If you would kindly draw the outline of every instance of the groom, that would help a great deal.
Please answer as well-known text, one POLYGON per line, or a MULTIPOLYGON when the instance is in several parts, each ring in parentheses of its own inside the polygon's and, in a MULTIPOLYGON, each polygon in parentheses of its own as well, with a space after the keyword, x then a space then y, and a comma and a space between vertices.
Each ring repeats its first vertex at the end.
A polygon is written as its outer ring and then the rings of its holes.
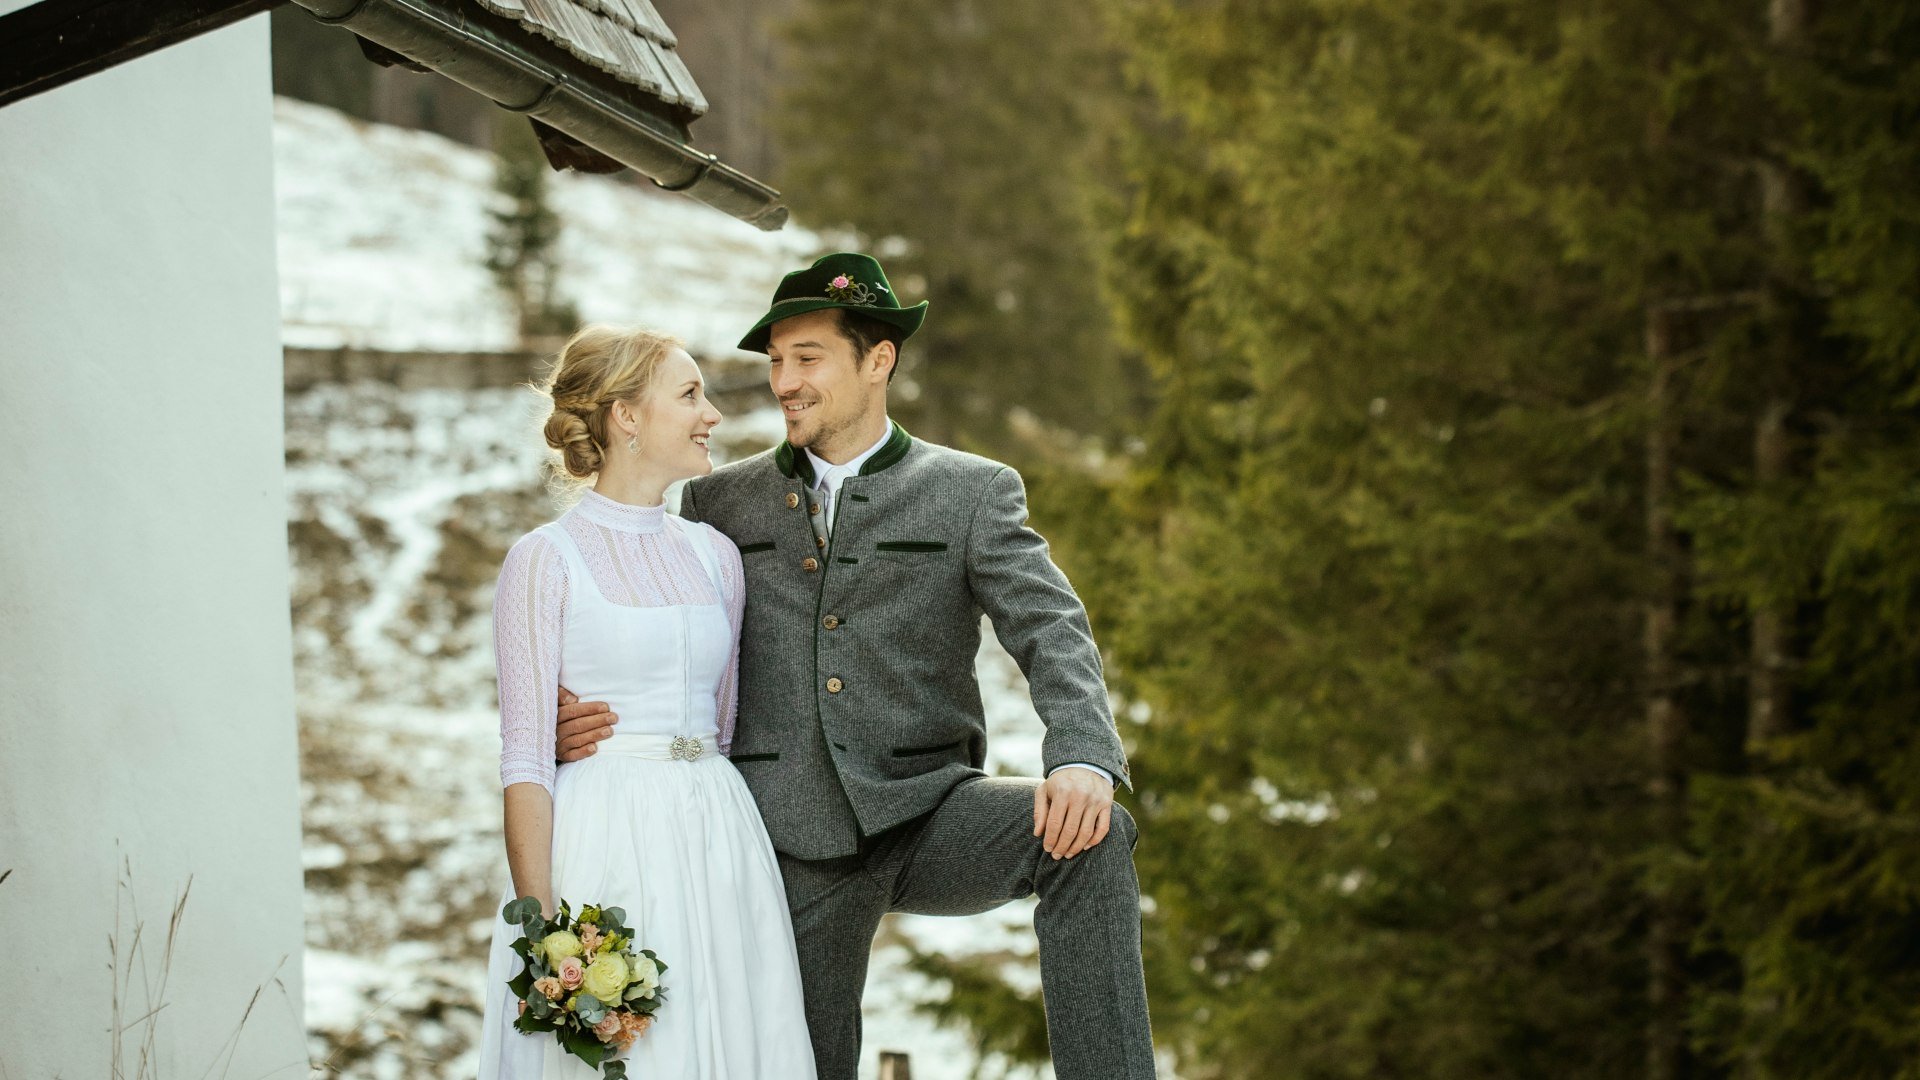
MULTIPOLYGON (((928 304, 902 309, 876 260, 841 252, 784 277, 767 312, 739 344, 769 357, 770 385, 784 411, 785 443, 688 483, 681 500, 685 518, 709 522, 739 545, 747 579, 738 724, 730 755, 758 802, 784 874, 820 1080, 855 1080, 860 1048, 861 999, 873 937, 884 913, 968 915, 1037 893, 1036 926, 1052 1057, 1060 1080, 1151 1078, 1154 1067, 1142 970, 1134 823, 1112 800, 1114 778, 1129 779, 1084 608, 1028 521, 1023 484, 1012 467, 915 439, 887 418, 887 390, 903 342, 921 325, 928 304), (982 770, 987 736, 974 668, 982 612, 1029 680, 1033 702, 1045 725, 1046 780, 989 777, 982 770)), ((578 760, 611 731, 599 702, 562 706, 556 748, 562 760, 578 760)))

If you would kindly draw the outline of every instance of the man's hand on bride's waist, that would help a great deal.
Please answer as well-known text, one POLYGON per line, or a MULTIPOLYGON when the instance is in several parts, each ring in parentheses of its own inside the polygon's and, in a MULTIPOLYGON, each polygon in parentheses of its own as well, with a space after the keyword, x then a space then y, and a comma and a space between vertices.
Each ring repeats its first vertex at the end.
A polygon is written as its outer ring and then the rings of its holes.
POLYGON ((562 686, 559 691, 554 755, 557 761, 564 763, 581 760, 596 753, 598 742, 611 736, 617 719, 605 702, 582 702, 562 686))

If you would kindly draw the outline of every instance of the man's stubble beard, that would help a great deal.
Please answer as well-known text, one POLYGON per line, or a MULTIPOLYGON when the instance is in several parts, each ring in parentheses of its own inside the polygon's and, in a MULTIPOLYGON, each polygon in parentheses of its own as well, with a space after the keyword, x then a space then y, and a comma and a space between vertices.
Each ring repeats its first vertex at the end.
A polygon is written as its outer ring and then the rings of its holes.
MULTIPOLYGON (((842 435, 851 428, 859 417, 841 417, 838 422, 830 418, 819 418, 811 435, 803 435, 805 441, 793 443, 797 448, 812 449, 817 455, 823 446, 830 445, 835 438, 842 435)), ((815 409, 822 408, 816 404, 815 409)))

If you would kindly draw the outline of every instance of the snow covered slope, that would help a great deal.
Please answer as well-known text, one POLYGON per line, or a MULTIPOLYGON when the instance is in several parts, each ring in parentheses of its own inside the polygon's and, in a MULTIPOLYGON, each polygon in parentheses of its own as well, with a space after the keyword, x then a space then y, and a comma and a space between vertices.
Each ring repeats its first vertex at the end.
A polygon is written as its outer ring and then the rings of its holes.
MULTIPOLYGON (((306 984, 311 1053, 330 1075, 352 1078, 453 1078, 473 1075, 487 935, 503 883, 489 618, 494 578, 508 545, 557 509, 542 485, 538 403, 525 389, 409 390, 373 382, 319 386, 287 397, 286 428, 295 656, 301 732, 308 943, 306 984)), ((512 346, 510 326, 479 262, 492 169, 486 155, 432 135, 360 123, 308 104, 277 102, 281 277, 289 344, 484 351, 512 346)), ((820 239, 796 229, 770 237, 696 204, 593 177, 560 177, 554 199, 567 224, 568 289, 589 318, 654 324, 687 337, 696 350, 723 356, 784 271, 811 256, 820 239)), ((917 1080, 961 1080, 980 1067, 962 1035, 936 1029, 912 1007, 944 990, 904 969, 908 946, 955 955, 1000 954, 1032 985, 1032 904, 1017 904, 968 920, 897 916, 883 929, 867 985, 864 1072, 874 1076, 878 1049, 909 1050, 917 1080)), ((989 640, 979 662, 992 739, 988 769, 1030 775, 1038 771, 1040 727, 1014 663, 989 640)), ((773 408, 729 418, 715 434, 721 459, 754 452, 778 437, 779 417, 773 408)))
MULTIPOLYGON (((489 206, 495 206, 493 155, 434 134, 359 121, 337 111, 287 98, 275 99, 275 156, 284 334, 288 346, 323 348, 346 346, 397 350, 496 351, 516 347, 513 319, 484 267, 489 206)), ((699 356, 731 353, 742 331, 761 314, 782 274, 832 250, 836 242, 792 225, 768 234, 683 197, 606 177, 568 173, 551 175, 550 199, 561 218, 561 290, 589 321, 646 325, 680 335, 699 356)))

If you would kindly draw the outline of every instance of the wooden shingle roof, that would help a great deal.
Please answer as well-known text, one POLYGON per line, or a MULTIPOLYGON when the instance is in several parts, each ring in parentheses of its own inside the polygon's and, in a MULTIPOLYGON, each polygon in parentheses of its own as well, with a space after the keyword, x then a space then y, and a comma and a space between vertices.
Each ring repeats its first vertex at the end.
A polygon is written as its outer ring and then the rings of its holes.
POLYGON ((704 114, 709 105, 676 49, 677 39, 649 0, 476 0, 482 8, 517 22, 563 49, 581 61, 672 106, 686 110, 689 120, 704 114))
MULTIPOLYGON (((679 192, 763 230, 779 229, 789 217, 779 191, 694 146, 689 127, 709 106, 677 51, 677 39, 649 0, 292 0, 320 21, 350 31, 373 62, 439 73, 532 122, 552 165, 602 173, 631 168, 664 190, 679 192)), ((0 12, 0 107, 253 16, 286 0, 39 0, 19 6, 0 12)))

